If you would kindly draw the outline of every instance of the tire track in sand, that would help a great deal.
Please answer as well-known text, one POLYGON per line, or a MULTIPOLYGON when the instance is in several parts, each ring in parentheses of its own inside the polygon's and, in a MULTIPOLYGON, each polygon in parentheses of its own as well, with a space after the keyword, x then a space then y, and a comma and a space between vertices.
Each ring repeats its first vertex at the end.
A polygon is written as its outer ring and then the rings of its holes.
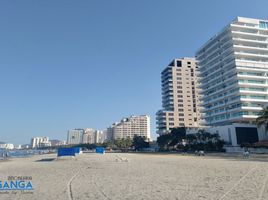
POLYGON ((263 196, 263 194, 265 190, 266 185, 268 180, 268 171, 266 171, 266 176, 262 186, 261 190, 259 194, 258 200, 261 200, 263 196))
POLYGON ((219 200, 222 200, 236 188, 244 179, 256 169, 257 169, 258 166, 257 165, 251 169, 242 177, 232 186, 234 187, 232 187, 224 194, 222 194, 224 195, 220 197, 219 200))

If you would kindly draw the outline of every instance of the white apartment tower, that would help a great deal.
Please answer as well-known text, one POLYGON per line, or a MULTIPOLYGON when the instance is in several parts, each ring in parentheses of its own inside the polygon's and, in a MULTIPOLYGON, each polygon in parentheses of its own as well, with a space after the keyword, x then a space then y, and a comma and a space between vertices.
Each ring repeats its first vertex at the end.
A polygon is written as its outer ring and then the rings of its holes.
POLYGON ((135 135, 140 136, 142 136, 150 140, 151 136, 150 135, 150 117, 147 115, 140 115, 138 116, 132 116, 123 119, 118 123, 113 124, 113 126, 108 128, 107 131, 108 132, 112 132, 113 138, 113 139, 117 139, 128 138, 133 139, 135 135))
POLYGON ((76 129, 72 130, 68 130, 67 137, 67 144, 79 144, 83 143, 83 141, 84 129, 76 129))
POLYGON ((234 21, 213 37, 198 50, 196 54, 196 58, 198 62, 198 66, 200 71, 202 91, 202 103, 205 121, 207 125, 222 125, 236 122, 249 123, 255 120, 262 109, 268 102, 268 21, 264 20, 237 17, 234 21))
POLYGON ((169 133, 173 128, 180 127, 200 127, 200 122, 199 93, 200 89, 198 83, 198 70, 196 64, 195 58, 182 58, 173 60, 161 73, 162 91, 162 110, 158 111, 156 115, 157 123, 157 133, 161 135, 169 133))

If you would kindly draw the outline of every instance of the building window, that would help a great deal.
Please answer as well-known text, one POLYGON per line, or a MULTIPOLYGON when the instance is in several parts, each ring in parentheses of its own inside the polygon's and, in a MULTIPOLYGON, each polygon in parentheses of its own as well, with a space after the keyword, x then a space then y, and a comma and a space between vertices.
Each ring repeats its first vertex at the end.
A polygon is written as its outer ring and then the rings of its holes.
POLYGON ((261 28, 268 29, 268 22, 260 21, 259 26, 261 28))

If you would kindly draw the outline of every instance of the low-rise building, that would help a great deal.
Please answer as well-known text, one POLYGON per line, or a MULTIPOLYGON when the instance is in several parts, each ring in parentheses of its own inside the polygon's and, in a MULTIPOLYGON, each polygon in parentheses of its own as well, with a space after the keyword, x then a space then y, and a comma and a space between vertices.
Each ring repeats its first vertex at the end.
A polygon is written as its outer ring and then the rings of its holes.
POLYGON ((49 137, 35 137, 31 139, 31 147, 34 148, 44 147, 51 146, 51 144, 49 140, 49 137))
POLYGON ((1 143, 0 145, 0 149, 9 149, 10 150, 14 149, 14 144, 8 143, 1 143))
POLYGON ((50 140, 51 144, 51 146, 59 146, 66 145, 66 141, 65 141, 54 139, 55 140, 50 140))

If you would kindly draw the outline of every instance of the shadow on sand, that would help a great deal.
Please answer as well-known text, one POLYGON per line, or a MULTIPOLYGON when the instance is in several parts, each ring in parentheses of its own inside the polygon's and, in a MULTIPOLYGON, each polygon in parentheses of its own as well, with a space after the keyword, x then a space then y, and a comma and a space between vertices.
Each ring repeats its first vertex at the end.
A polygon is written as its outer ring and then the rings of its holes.
POLYGON ((50 162, 55 160, 55 158, 45 158, 43 159, 34 161, 37 162, 50 162))

